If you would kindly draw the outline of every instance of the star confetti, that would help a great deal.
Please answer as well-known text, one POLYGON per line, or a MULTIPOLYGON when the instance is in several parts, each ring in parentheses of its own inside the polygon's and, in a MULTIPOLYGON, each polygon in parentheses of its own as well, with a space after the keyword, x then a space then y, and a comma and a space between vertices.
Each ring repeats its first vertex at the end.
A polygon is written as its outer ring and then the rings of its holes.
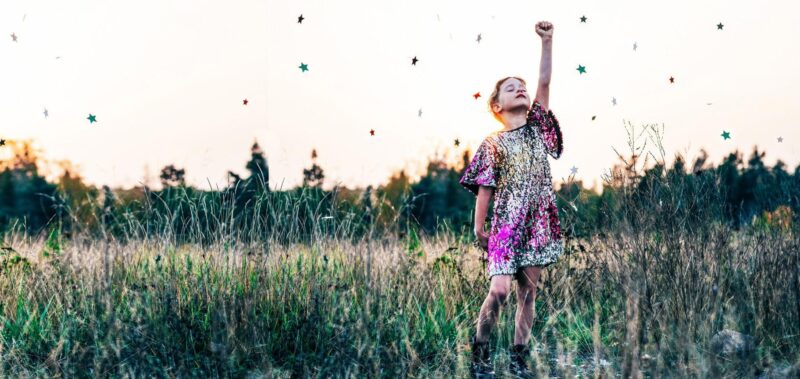
POLYGON ((459 139, 455 139, 454 144, 456 145, 454 146, 459 146, 460 142, 459 143, 459 139))
POLYGON ((302 23, 302 22, 304 19, 303 15, 301 14, 298 18, 298 23, 302 23))
POLYGON ((593 115, 592 117, 592 121, 594 121, 596 119, 596 115, 593 115))
POLYGON ((473 96, 476 100, 481 96, 480 93, 481 92, 476 92, 473 96))
POLYGON ((243 105, 247 105, 248 104, 248 100, 246 99, 243 100, 243 105))
POLYGON ((43 113, 45 118, 47 118, 49 115, 49 113, 47 109, 45 108, 43 113))
POLYGON ((302 61, 299 67, 302 71, 303 72, 305 72, 309 70, 308 68, 308 64, 302 63, 302 61))
POLYGON ((15 33, 13 33, 9 36, 11 36, 13 42, 17 42, 17 37, 15 33))
POLYGON ((422 113, 422 109, 419 109, 418 113, 418 117, 421 117, 423 112, 422 113))
POLYGON ((586 72, 585 67, 586 66, 579 65, 577 69, 579 72, 580 73, 582 74, 586 72))
POLYGON ((615 97, 612 97, 612 103, 615 107, 617 105, 617 101, 615 97))
POLYGON ((373 130, 375 129, 371 129, 370 131, 370 135, 374 136, 375 131, 373 130))
POLYGON ((636 51, 637 47, 637 43, 635 42, 634 41, 633 50, 636 51))
POLYGON ((783 142, 783 138, 782 137, 778 137, 777 140, 780 144, 781 143, 783 142))
POLYGON ((480 33, 479 33, 476 40, 479 44, 482 38, 480 33))
POLYGON ((0 146, 5 146, 6 142, 6 140, 4 139, 0 139, 0 146))
POLYGON ((585 15, 580 18, 580 19, 582 23, 585 23, 587 19, 585 16, 585 15))
POLYGON ((717 28, 718 30, 722 30, 724 25, 722 23, 718 23, 720 24, 717 24, 717 28))
POLYGON ((724 132, 720 135, 725 139, 726 139, 726 140, 730 138, 730 133, 726 131, 722 131, 724 132))
POLYGON ((412 60, 412 65, 416 65, 416 64, 418 61, 417 57, 415 56, 412 60))
POLYGON ((670 83, 674 83, 674 78, 671 76, 669 79, 670 83))
POLYGON ((88 114, 90 115, 86 118, 90 121, 90 124, 96 122, 97 122, 96 119, 96 115, 88 114))
POLYGON ((578 168, 574 166, 569 170, 571 171, 571 175, 575 175, 576 174, 578 169, 576 169, 578 168))

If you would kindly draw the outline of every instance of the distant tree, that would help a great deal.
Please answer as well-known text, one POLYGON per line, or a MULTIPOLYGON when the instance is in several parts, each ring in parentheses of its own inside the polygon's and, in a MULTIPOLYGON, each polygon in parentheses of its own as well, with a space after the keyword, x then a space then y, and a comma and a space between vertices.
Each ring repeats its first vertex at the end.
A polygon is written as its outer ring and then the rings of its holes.
POLYGON ((253 185, 255 190, 262 190, 269 192, 269 171, 268 164, 263 151, 257 142, 256 140, 251 147, 251 158, 246 165, 246 169, 251 173, 248 179, 253 185))
POLYGON ((185 170, 176 168, 174 165, 170 164, 171 165, 166 166, 161 170, 160 179, 163 187, 168 188, 166 187, 185 186, 185 170))
POLYGON ((316 149, 313 149, 311 157, 312 159, 312 166, 308 169, 303 169, 303 186, 321 187, 322 183, 324 179, 324 173, 322 169, 316 162, 317 154, 316 149))

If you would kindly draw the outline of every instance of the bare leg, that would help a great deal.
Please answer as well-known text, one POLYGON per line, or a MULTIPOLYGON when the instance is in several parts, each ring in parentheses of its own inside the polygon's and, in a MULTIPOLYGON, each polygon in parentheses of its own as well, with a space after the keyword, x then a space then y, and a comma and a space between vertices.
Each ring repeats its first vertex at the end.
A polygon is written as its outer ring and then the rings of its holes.
POLYGON ((491 330, 495 324, 501 306, 504 304, 510 290, 512 275, 494 275, 491 279, 489 293, 485 299, 481 307, 477 324, 477 329, 476 338, 477 342, 484 342, 488 341, 491 330))
POLYGON ((536 292, 536 288, 541 272, 542 267, 532 266, 520 268, 516 276, 518 285, 517 292, 517 307, 515 319, 516 322, 515 327, 514 344, 523 344, 527 345, 530 339, 532 325, 534 320, 535 310, 534 308, 536 292))

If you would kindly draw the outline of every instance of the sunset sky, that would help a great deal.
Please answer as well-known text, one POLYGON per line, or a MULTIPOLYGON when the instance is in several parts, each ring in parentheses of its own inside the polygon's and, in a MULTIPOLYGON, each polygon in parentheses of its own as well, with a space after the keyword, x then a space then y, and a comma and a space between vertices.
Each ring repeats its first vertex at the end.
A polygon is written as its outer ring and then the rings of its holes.
POLYGON ((328 189, 337 182, 350 188, 383 183, 397 169, 418 176, 429 158, 439 151, 456 161, 465 149, 473 151, 487 134, 502 127, 489 113, 485 102, 496 80, 511 75, 524 77, 533 96, 542 46, 533 25, 542 19, 554 24, 553 63, 549 105, 562 124, 564 155, 550 162, 555 183, 567 178, 573 165, 588 187, 616 162, 615 150, 628 152, 625 124, 663 126, 667 162, 678 152, 692 160, 704 147, 715 164, 738 147, 746 161, 755 145, 765 151, 768 165, 780 159, 793 169, 800 161, 800 84, 799 3, 790 1, 496 1, 288 1, 264 0, 70 1, 0 1, 0 139, 32 139, 47 159, 72 161, 89 184, 131 187, 143 181, 146 165, 155 185, 160 168, 170 163, 186 170, 188 183, 199 187, 224 186, 228 169, 243 175, 251 144, 256 138, 267 154, 272 187, 286 189, 302 183, 302 169, 311 166, 311 149, 316 148, 328 189), (96 124, 86 119, 95 114, 96 124))

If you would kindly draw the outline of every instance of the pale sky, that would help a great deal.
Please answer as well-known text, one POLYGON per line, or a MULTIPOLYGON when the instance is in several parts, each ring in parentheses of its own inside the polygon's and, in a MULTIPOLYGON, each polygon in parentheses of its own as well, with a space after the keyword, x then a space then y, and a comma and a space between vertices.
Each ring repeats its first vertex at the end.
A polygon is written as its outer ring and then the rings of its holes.
POLYGON ((613 148, 627 153, 625 124, 664 126, 667 161, 680 151, 692 161, 702 146, 715 164, 738 147, 746 160, 755 145, 765 151, 768 165, 780 158, 793 169, 800 161, 800 131, 795 120, 800 116, 800 48, 799 3, 790 1, 494 1, 297 1, 255 0, 69 1, 0 1, 0 139, 33 139, 48 160, 72 160, 88 183, 130 187, 143 180, 146 164, 155 183, 160 169, 170 163, 186 170, 189 183, 204 188, 224 185, 228 169, 243 175, 253 139, 257 139, 267 154, 272 188, 300 185, 303 169, 311 165, 311 149, 316 148, 328 189, 336 182, 349 187, 381 184, 398 168, 418 176, 431 155, 449 150, 451 159, 458 159, 465 148, 472 152, 487 134, 502 127, 489 113, 485 102, 496 80, 513 74, 525 78, 534 94, 542 45, 533 25, 542 19, 554 24, 553 59, 549 105, 559 119, 564 137, 564 153, 558 160, 550 159, 554 182, 567 178, 573 165, 588 187, 617 161, 613 148), (98 118, 93 125, 87 119, 90 112, 98 118))

